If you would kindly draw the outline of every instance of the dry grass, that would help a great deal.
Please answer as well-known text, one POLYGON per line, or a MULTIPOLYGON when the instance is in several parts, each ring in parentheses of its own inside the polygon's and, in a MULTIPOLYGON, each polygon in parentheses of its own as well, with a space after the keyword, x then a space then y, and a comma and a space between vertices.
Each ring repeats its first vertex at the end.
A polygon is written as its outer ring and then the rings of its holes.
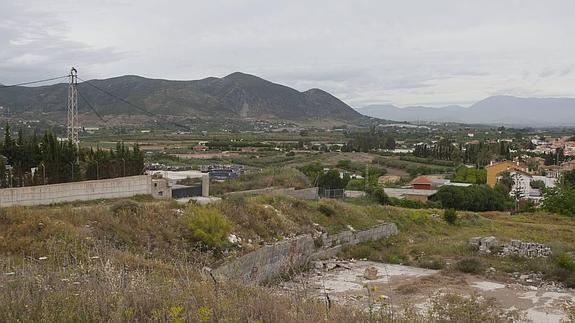
MULTIPOLYGON (((389 322, 442 321, 441 317, 422 316, 407 309, 402 315, 384 310, 368 313, 333 305, 328 309, 323 301, 307 299, 305 291, 278 294, 266 288, 213 280, 201 273, 204 266, 212 266, 219 260, 217 255, 197 249, 197 240, 183 222, 185 212, 173 203, 157 201, 135 203, 123 201, 45 207, 0 209, 0 321, 45 322, 107 321, 122 322, 160 321, 301 322, 331 321, 336 322, 389 322)), ((533 237, 547 243, 553 235, 569 248, 571 239, 565 218, 550 218, 550 224, 542 224, 533 218, 510 218, 496 213, 479 219, 467 214, 458 226, 451 226, 429 217, 430 210, 408 210, 372 205, 354 205, 338 201, 299 201, 287 198, 269 197, 231 198, 218 205, 218 211, 232 223, 233 231, 246 240, 254 238, 253 248, 257 247, 256 241, 269 242, 287 236, 321 229, 330 232, 347 229, 347 225, 362 229, 384 221, 395 221, 404 231, 398 237, 380 242, 383 249, 372 248, 379 252, 389 250, 406 257, 414 257, 414 250, 445 256, 460 255, 459 240, 469 235, 479 235, 483 232, 516 233, 519 238, 533 237), (553 225, 559 232, 545 233, 546 225, 553 225), (321 204, 333 211, 321 212, 321 204), (398 245, 386 245, 392 240, 398 245)), ((466 318, 471 304, 458 298, 440 300, 438 311, 448 308, 449 318, 466 318)), ((493 321, 503 321, 498 311, 491 311, 493 321)), ((480 300, 474 300, 480 306, 492 305, 480 300)), ((230 250, 230 253, 248 251, 248 246, 240 250, 230 250)))
POLYGON ((282 187, 289 188, 294 187, 297 189, 307 188, 312 186, 309 180, 303 173, 294 168, 288 167, 278 167, 274 168, 265 168, 262 172, 243 175, 238 179, 228 180, 221 182, 212 182, 210 188, 210 193, 213 195, 220 195, 225 193, 248 190, 258 189, 270 187, 282 187))

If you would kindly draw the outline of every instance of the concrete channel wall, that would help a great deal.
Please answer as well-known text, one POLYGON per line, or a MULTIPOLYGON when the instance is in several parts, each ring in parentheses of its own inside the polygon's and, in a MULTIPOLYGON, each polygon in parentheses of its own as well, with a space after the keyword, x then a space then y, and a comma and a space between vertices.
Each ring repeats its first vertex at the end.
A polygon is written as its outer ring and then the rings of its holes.
POLYGON ((0 207, 6 207, 18 205, 24 206, 43 205, 66 202, 129 197, 137 195, 153 193, 152 182, 152 177, 148 175, 124 177, 110 179, 86 181, 69 183, 47 185, 0 189, 0 207))
POLYGON ((325 234, 321 236, 320 247, 309 234, 299 236, 266 246, 238 258, 219 267, 214 270, 214 275, 219 278, 240 280, 246 282, 252 282, 257 283, 272 279, 292 269, 308 264, 311 260, 334 256, 344 246, 383 238, 399 233, 395 223, 386 223, 364 231, 345 231, 332 236, 325 234))

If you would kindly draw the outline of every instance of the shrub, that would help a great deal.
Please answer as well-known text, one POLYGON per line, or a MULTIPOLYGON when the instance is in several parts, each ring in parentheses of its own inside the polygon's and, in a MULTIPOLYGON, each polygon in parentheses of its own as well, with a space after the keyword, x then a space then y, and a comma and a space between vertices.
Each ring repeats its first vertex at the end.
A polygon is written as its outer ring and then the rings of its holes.
POLYGON ((482 272, 483 270, 483 265, 481 261, 479 259, 475 258, 463 258, 456 263, 455 268, 460 271, 466 273, 478 274, 482 272))
POLYGON ((120 200, 111 205, 110 209, 111 209, 112 213, 117 216, 123 213, 126 214, 137 214, 140 210, 140 204, 134 201, 130 200, 120 200))
POLYGON ((193 237, 206 246, 219 249, 225 247, 228 243, 227 237, 232 228, 230 221, 226 218, 216 209, 212 207, 189 207, 183 219, 184 224, 191 232, 193 237))
POLYGON ((575 261, 568 255, 563 253, 558 255, 555 258, 555 262, 559 267, 567 270, 573 272, 575 272, 575 261))
POLYGON ((430 259, 425 259, 418 262, 418 264, 420 267, 437 270, 443 269, 445 266, 445 262, 442 258, 438 257, 433 257, 430 259))
POLYGON ((455 224, 458 218, 457 216, 457 212, 453 209, 446 209, 444 212, 443 217, 444 221, 451 225, 455 224))
POLYGON ((405 208, 420 209, 441 208, 441 204, 437 202, 431 201, 423 202, 405 199, 401 199, 393 197, 389 197, 389 205, 391 205, 400 207, 405 208))
POLYGON ((433 196, 433 200, 440 202, 443 208, 452 208, 457 210, 480 211, 491 211, 495 210, 502 211, 508 209, 513 208, 514 202, 506 195, 497 190, 493 189, 486 185, 473 185, 468 187, 446 186, 442 186, 437 193, 433 196))
POLYGON ((333 207, 329 206, 330 205, 321 204, 318 208, 319 211, 326 216, 329 217, 333 216, 336 213, 333 207))
POLYGON ((337 163, 337 167, 345 169, 347 169, 351 167, 351 160, 339 160, 337 163))
POLYGON ((387 194, 386 195, 384 191, 381 187, 377 187, 372 190, 371 189, 370 195, 379 203, 385 205, 385 204, 389 204, 389 198, 387 194))

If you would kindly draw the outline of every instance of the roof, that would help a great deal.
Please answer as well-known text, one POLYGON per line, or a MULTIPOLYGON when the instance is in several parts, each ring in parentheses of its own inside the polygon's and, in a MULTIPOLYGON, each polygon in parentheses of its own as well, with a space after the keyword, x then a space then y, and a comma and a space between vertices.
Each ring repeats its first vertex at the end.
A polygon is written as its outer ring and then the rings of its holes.
POLYGON ((414 184, 432 184, 432 180, 429 178, 425 176, 420 176, 416 178, 411 182, 412 186, 414 184))
POLYGON ((489 168, 502 164, 506 164, 520 168, 527 168, 527 166, 523 164, 507 160, 503 160, 505 161, 495 162, 493 163, 485 166, 485 169, 489 168))
POLYGON ((533 175, 527 172, 517 169, 513 169, 509 170, 510 173, 514 173, 513 172, 522 174, 528 177, 533 177, 533 175))
POLYGON ((384 188, 384 193, 391 197, 401 198, 407 195, 408 195, 431 196, 437 193, 439 191, 435 190, 431 190, 413 189, 390 188, 384 188))

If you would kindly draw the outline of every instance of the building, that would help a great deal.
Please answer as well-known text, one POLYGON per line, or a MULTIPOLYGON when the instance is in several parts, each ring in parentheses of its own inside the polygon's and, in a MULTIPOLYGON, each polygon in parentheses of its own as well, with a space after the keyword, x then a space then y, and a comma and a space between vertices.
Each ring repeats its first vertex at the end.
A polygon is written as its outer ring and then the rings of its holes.
POLYGON ((433 183, 432 179, 426 176, 418 176, 410 183, 413 189, 416 190, 431 190, 432 188, 433 183))
POLYGON ((197 151, 201 152, 206 151, 209 149, 207 146, 203 145, 197 145, 193 147, 193 151, 197 151))
POLYGON ((394 197, 394 198, 410 200, 424 203, 428 201, 431 197, 437 193, 437 190, 427 189, 416 189, 394 188, 384 188, 384 192, 390 197, 394 197))
POLYGON ((233 168, 218 168, 216 169, 210 169, 209 172, 209 177, 212 178, 222 180, 239 178, 240 174, 241 173, 237 170, 233 168))
POLYGON ((546 188, 552 188, 556 186, 557 178, 546 176, 539 176, 517 170, 513 170, 515 171, 510 171, 510 175, 513 180, 513 183, 509 195, 517 199, 525 199, 534 201, 537 203, 542 200, 542 191, 538 188, 532 187, 532 182, 537 181, 542 182, 546 188))
POLYGON ((499 174, 513 170, 516 170, 528 173, 528 167, 518 162, 507 161, 497 162, 498 163, 491 162, 491 164, 485 167, 487 180, 487 185, 492 188, 496 185, 499 174))
POLYGON ((202 196, 206 197, 209 196, 209 177, 207 174, 197 171, 190 170, 184 171, 150 170, 146 172, 156 178, 160 178, 167 182, 167 187, 162 189, 164 196, 178 199, 178 198, 198 196, 202 196), (181 185, 177 182, 190 179, 197 179, 197 183, 190 185, 181 185))

